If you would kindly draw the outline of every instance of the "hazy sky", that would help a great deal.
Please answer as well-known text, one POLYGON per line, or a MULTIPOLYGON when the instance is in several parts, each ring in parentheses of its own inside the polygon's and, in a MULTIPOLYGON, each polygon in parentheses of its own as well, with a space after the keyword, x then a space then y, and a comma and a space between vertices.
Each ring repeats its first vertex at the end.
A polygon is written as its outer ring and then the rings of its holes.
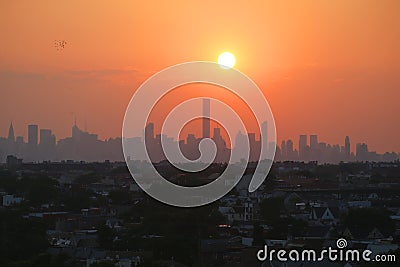
POLYGON ((252 78, 263 91, 271 106, 276 121, 278 141, 293 137, 296 143, 299 134, 317 133, 322 141, 343 144, 345 135, 350 135, 352 143, 367 142, 371 150, 400 152, 400 74, 400 0, 309 1, 228 1, 26 1, 0 1, 0 91, 0 136, 5 136, 11 119, 17 135, 26 135, 26 124, 37 123, 42 128, 52 128, 58 138, 69 136, 75 115, 82 129, 86 123, 88 131, 99 133, 101 138, 120 136, 123 116, 127 105, 136 88, 152 74, 168 66, 187 61, 198 60, 215 61, 221 52, 228 50, 236 55, 238 69, 252 78), (66 40, 65 49, 57 50, 54 46, 54 40, 66 40))

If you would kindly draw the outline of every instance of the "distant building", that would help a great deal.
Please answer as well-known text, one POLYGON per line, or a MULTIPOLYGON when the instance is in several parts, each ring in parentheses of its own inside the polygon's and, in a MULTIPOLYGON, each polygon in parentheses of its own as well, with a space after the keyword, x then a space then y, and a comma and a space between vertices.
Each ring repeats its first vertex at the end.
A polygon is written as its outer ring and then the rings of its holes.
POLYGON ((55 157, 56 138, 55 135, 53 135, 51 130, 49 129, 40 129, 40 136, 39 151, 39 155, 42 160, 49 160, 55 157))
POLYGON ((308 159, 306 159, 307 149, 307 135, 300 135, 299 140, 299 157, 301 161, 304 161, 308 159))
POLYGON ((262 145, 265 146, 262 150, 265 154, 261 155, 261 158, 262 160, 267 158, 267 153, 268 155, 269 154, 268 131, 268 125, 267 121, 263 122, 261 125, 260 143, 261 141, 262 143, 262 145))
POLYGON ((281 154, 282 160, 286 160, 288 159, 286 141, 284 140, 282 140, 281 145, 281 154))
POLYGON ((22 164, 22 159, 20 159, 12 155, 8 155, 6 160, 6 164, 8 169, 11 170, 19 168, 22 164))
POLYGON ((8 207, 6 206, 10 206, 14 204, 18 204, 22 202, 23 200, 23 198, 21 197, 17 197, 13 195, 4 195, 3 198, 3 206, 8 207))
POLYGON ((311 150, 317 150, 318 148, 318 136, 316 135, 310 135, 310 146, 311 150))
POLYGON ((149 142, 153 142, 154 136, 154 125, 153 123, 149 123, 145 128, 145 131, 144 136, 147 144, 148 141, 149 142))
POLYGON ((28 125, 28 145, 33 146, 37 146, 38 144, 38 125, 28 125))
POLYGON ((13 143, 15 142, 15 138, 13 126, 12 122, 11 121, 9 128, 8 137, 8 141, 13 143))
POLYGON ((52 134, 51 130, 47 129, 40 129, 40 145, 55 145, 55 136, 53 135, 52 134))
POLYGON ((209 138, 210 136, 210 118, 209 120, 210 114, 210 99, 203 99, 203 121, 202 119, 203 125, 203 138, 209 138))
POLYGON ((294 151, 294 147, 293 142, 290 138, 289 140, 287 140, 286 144, 287 156, 287 160, 288 160, 292 161, 297 160, 297 155, 295 154, 298 154, 294 151))
POLYGON ((369 159, 369 153, 367 144, 363 143, 358 143, 356 146, 356 160, 359 161, 368 161, 369 159))
POLYGON ((255 133, 248 133, 248 136, 250 148, 250 162, 255 162, 259 160, 261 148, 260 145, 260 141, 257 141, 255 137, 255 133))
POLYGON ((344 154, 344 155, 346 159, 346 161, 349 161, 350 159, 350 140, 349 136, 346 136, 345 139, 344 154))

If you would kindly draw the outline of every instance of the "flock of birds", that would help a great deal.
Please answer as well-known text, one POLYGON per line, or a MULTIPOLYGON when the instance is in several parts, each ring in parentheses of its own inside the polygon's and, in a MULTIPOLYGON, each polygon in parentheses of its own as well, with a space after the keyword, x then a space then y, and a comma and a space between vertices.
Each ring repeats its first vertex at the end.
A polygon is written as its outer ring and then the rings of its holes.
POLYGON ((54 47, 55 47, 57 51, 61 51, 62 50, 66 47, 67 43, 65 40, 54 40, 54 47))

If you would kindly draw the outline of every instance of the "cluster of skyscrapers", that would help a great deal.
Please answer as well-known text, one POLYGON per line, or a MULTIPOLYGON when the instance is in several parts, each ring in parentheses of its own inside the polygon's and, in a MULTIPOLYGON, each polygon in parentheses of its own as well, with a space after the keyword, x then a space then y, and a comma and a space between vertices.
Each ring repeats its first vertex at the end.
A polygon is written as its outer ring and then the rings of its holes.
MULTIPOLYGON (((204 138, 208 138, 212 139, 216 147, 216 156, 213 163, 225 163, 229 161, 232 154, 232 162, 239 162, 242 160, 247 160, 254 162, 260 160, 261 144, 262 137, 267 145, 266 150, 271 149, 275 146, 275 143, 268 144, 267 122, 264 122, 261 127, 261 134, 257 140, 255 133, 250 133, 246 136, 240 132, 236 135, 235 144, 233 148, 228 146, 221 133, 221 129, 217 127, 211 130, 210 110, 210 99, 203 99, 202 133, 200 139, 193 134, 188 134, 186 140, 181 140, 177 141, 170 137, 160 134, 154 134, 154 123, 149 123, 144 130, 144 138, 137 137, 127 139, 126 144, 134 154, 131 158, 143 160, 146 159, 145 153, 147 152, 152 162, 160 162, 166 159, 164 151, 174 146, 178 146, 185 157, 190 160, 194 160, 200 158, 199 144, 204 138), (243 151, 248 149, 246 139, 248 140, 250 150, 249 153, 249 159, 242 158, 244 154, 243 151), (146 143, 146 151, 143 150, 142 141, 146 143)), ((177 163, 181 162, 178 155, 169 155, 169 159, 177 163)), ((270 151, 269 155, 273 156, 273 152, 270 151)))
MULTIPOLYGON (((55 136, 50 129, 39 129, 39 125, 28 125, 28 134, 26 143, 23 136, 15 136, 12 122, 9 127, 8 137, 0 137, 0 162, 5 162, 7 155, 12 155, 22 159, 26 162, 57 161, 65 160, 86 161, 102 161, 106 160, 117 161, 123 161, 121 138, 99 140, 97 135, 83 131, 75 124, 72 128, 72 136, 57 141, 55 136)), ((226 142, 222 136, 220 127, 211 129, 209 119, 203 119, 203 135, 199 138, 189 133, 186 139, 177 141, 171 137, 154 133, 154 123, 148 124, 142 137, 129 138, 126 142, 131 147, 136 159, 145 160, 145 151, 140 151, 141 143, 146 142, 147 151, 153 163, 166 160, 162 146, 173 146, 178 142, 179 147, 185 157, 192 160, 196 159, 200 156, 199 143, 204 138, 211 138, 217 146, 217 153, 214 162, 221 163, 228 162, 233 149, 238 151, 240 156, 246 147, 246 138, 249 143, 250 149, 249 162, 259 161, 261 146, 261 138, 266 138, 267 122, 263 123, 261 127, 262 134, 257 138, 255 133, 244 134, 240 132, 237 133, 233 147, 228 147, 226 142)), ((363 143, 356 144, 355 154, 351 150, 350 138, 346 135, 343 146, 337 144, 333 145, 318 141, 318 135, 300 135, 297 149, 292 140, 283 140, 279 147, 273 142, 268 142, 268 150, 276 146, 275 161, 317 161, 321 163, 332 163, 358 161, 394 161, 399 159, 399 154, 394 152, 381 154, 369 150, 367 144, 363 143)), ((234 162, 239 162, 243 158, 233 158, 234 162)))
POLYGON ((50 129, 39 129, 39 125, 28 125, 28 139, 26 143, 23 136, 15 136, 12 122, 9 127, 8 136, 5 138, 0 136, 0 162, 5 162, 6 156, 11 155, 20 158, 27 162, 56 161, 68 160, 83 161, 104 161, 105 159, 119 161, 123 160, 121 145, 121 138, 103 140, 99 140, 97 135, 80 130, 76 124, 72 128, 72 135, 70 137, 56 141, 56 138, 50 129))
MULTIPOLYGON (((164 152, 174 147, 178 147, 186 158, 193 160, 200 158, 199 143, 205 138, 211 138, 215 144, 217 149, 214 163, 224 163, 229 161, 231 156, 233 162, 239 162, 243 160, 251 162, 272 158, 274 148, 276 148, 275 161, 317 161, 321 163, 332 163, 356 161, 394 161, 399 159, 399 154, 394 152, 381 154, 368 150, 367 143, 357 143, 355 155, 351 150, 350 139, 347 135, 344 140, 344 145, 331 145, 324 142, 318 142, 318 135, 303 135, 299 136, 298 148, 296 149, 292 140, 283 140, 280 147, 274 142, 268 140, 268 131, 267 122, 262 123, 259 138, 253 133, 244 134, 238 131, 233 147, 229 147, 221 134, 221 128, 213 128, 213 133, 211 137, 210 104, 210 100, 203 99, 202 137, 198 138, 193 134, 188 134, 186 140, 176 140, 165 135, 155 133, 153 123, 147 124, 141 137, 126 138, 125 143, 128 148, 127 156, 137 160, 146 160, 146 150, 152 162, 160 162, 167 159, 164 152), (266 145, 265 153, 260 158, 262 142, 266 145), (247 141, 250 149, 248 158, 243 158, 247 149, 247 141)), ((61 139, 57 142, 55 136, 50 129, 39 129, 38 125, 28 125, 28 140, 26 144, 22 136, 15 137, 13 125, 11 122, 7 138, 0 138, 0 162, 4 162, 8 155, 21 158, 26 162, 55 161, 69 160, 82 161, 123 161, 122 144, 122 138, 99 140, 97 135, 80 130, 77 125, 73 125, 71 137, 61 139)), ((177 155, 169 155, 169 160, 179 164, 180 159, 177 155)))
POLYGON ((23 157, 26 159, 41 159, 53 157, 55 154, 56 140, 55 136, 50 129, 39 129, 38 125, 28 125, 28 140, 25 144, 23 136, 15 136, 14 131, 13 125, 11 122, 10 124, 7 138, 0 138, 0 160, 3 161, 8 154, 23 157), (40 143, 39 140, 39 133, 40 135, 40 143))
POLYGON ((369 151, 367 144, 363 143, 357 143, 355 153, 351 152, 350 136, 345 136, 344 143, 342 146, 338 144, 333 145, 318 141, 318 135, 310 135, 308 140, 308 135, 299 135, 298 149, 294 149, 294 144, 291 139, 282 141, 281 146, 276 149, 275 161, 317 161, 321 163, 332 163, 358 161, 394 161, 399 159, 399 154, 392 152, 391 153, 387 152, 383 154, 379 154, 374 151, 369 151))

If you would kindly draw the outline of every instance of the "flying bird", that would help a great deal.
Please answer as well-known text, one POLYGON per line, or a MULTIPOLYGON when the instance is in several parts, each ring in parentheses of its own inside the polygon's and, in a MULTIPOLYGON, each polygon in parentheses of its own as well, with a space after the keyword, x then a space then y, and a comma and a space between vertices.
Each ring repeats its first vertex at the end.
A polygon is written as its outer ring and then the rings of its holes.
POLYGON ((57 51, 61 51, 62 50, 66 47, 67 43, 65 40, 54 40, 54 47, 55 47, 57 51))

